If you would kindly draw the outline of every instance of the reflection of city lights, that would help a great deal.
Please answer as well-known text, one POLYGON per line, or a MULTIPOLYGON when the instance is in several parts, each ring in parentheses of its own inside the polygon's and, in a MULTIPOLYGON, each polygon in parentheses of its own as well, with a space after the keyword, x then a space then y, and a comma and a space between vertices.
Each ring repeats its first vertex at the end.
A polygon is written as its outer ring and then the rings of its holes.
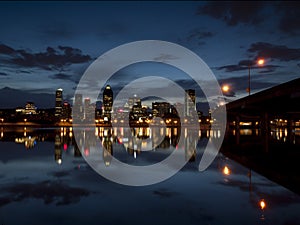
POLYGON ((88 148, 87 148, 83 150, 85 151, 84 152, 85 156, 89 156, 90 152, 88 148))
POLYGON ((226 175, 230 175, 231 171, 230 170, 226 165, 223 170, 223 174, 226 175))
POLYGON ((262 199, 261 201, 260 199, 259 205, 262 210, 264 210, 266 207, 266 203, 264 199, 262 199))

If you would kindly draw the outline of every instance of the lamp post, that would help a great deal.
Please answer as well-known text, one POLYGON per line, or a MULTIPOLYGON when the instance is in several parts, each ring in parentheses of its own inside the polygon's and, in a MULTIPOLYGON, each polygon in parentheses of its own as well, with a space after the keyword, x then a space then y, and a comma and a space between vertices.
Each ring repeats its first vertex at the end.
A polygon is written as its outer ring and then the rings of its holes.
MULTIPOLYGON (((249 63, 248 66, 248 92, 250 97, 251 91, 251 77, 250 73, 251 67, 251 63, 249 63)), ((261 58, 262 59, 258 59, 256 63, 256 64, 260 66, 264 65, 265 61, 265 60, 261 58)))

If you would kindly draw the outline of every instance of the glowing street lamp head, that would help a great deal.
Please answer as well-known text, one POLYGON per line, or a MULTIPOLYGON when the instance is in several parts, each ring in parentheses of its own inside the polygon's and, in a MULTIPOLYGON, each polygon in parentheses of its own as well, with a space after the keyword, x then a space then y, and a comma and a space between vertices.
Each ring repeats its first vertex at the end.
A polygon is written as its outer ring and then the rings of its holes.
POLYGON ((223 93, 224 92, 228 92, 230 88, 228 85, 223 85, 222 88, 223 93))
POLYGON ((265 60, 263 59, 258 59, 257 64, 259 65, 263 65, 265 62, 265 60))

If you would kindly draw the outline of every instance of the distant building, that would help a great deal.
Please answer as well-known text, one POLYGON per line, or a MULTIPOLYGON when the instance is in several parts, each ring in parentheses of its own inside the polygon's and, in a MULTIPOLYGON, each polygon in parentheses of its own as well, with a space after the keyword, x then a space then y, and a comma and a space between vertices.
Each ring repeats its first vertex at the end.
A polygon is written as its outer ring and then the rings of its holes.
POLYGON ((36 108, 33 102, 27 102, 25 106, 25 114, 36 114, 36 108))
POLYGON ((141 99, 135 94, 134 96, 129 98, 128 100, 128 104, 127 104, 129 109, 130 119, 131 120, 136 121, 145 119, 145 114, 141 103, 141 99))
POLYGON ((132 98, 131 96, 128 100, 128 106, 129 110, 132 110, 132 107, 135 105, 139 107, 143 107, 141 105, 141 100, 135 93, 132 98))
POLYGON ((32 102, 27 102, 24 108, 22 107, 17 107, 15 111, 17 115, 18 114, 22 114, 33 115, 37 114, 37 108, 36 108, 34 103, 32 102))
POLYGON ((113 110, 112 111, 113 101, 113 92, 110 85, 107 85, 104 90, 103 95, 103 112, 104 120, 109 121, 111 120, 111 114, 113 110))
POLYGON ((32 102, 27 102, 25 106, 25 114, 37 114, 35 104, 32 102))
POLYGON ((152 109, 153 117, 164 117, 164 115, 165 115, 169 113, 170 113, 171 106, 170 103, 166 102, 153 102, 152 105, 152 109))
POLYGON ((71 117, 72 112, 71 105, 67 102, 65 101, 62 108, 62 114, 61 118, 64 119, 70 119, 71 117))
POLYGON ((62 116, 62 111, 63 95, 63 89, 60 88, 56 90, 55 108, 55 116, 59 118, 62 116))
POLYGON ((95 119, 95 104, 91 104, 90 98, 85 98, 84 101, 84 119, 87 121, 91 121, 95 119))
POLYGON ((195 90, 193 89, 189 89, 185 91, 185 100, 184 104, 185 104, 184 108, 184 112, 185 116, 189 117, 193 115, 196 111, 196 99, 195 90))
POLYGON ((75 96, 73 104, 73 119, 76 121, 80 121, 84 118, 83 111, 83 98, 82 94, 75 94, 75 96))

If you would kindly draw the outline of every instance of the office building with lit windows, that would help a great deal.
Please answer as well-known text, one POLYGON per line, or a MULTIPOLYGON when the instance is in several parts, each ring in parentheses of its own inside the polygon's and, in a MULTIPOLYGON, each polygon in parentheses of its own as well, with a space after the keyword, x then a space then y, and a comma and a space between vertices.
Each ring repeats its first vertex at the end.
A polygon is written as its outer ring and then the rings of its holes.
POLYGON ((55 116, 60 118, 62 116, 62 112, 63 96, 63 89, 60 88, 56 90, 55 105, 55 116))
POLYGON ((104 120, 109 121, 111 120, 111 114, 113 110, 112 108, 113 106, 113 92, 110 85, 107 85, 104 90, 103 93, 103 112, 104 120))
POLYGON ((189 90, 185 90, 184 112, 184 114, 186 117, 190 117, 191 116, 195 113, 196 113, 196 99, 195 90, 193 89, 187 89, 189 90))
POLYGON ((84 118, 83 111, 83 98, 82 94, 78 94, 79 93, 75 94, 75 95, 72 111, 73 115, 72 115, 74 120, 78 122, 79 121, 80 121, 84 118))

